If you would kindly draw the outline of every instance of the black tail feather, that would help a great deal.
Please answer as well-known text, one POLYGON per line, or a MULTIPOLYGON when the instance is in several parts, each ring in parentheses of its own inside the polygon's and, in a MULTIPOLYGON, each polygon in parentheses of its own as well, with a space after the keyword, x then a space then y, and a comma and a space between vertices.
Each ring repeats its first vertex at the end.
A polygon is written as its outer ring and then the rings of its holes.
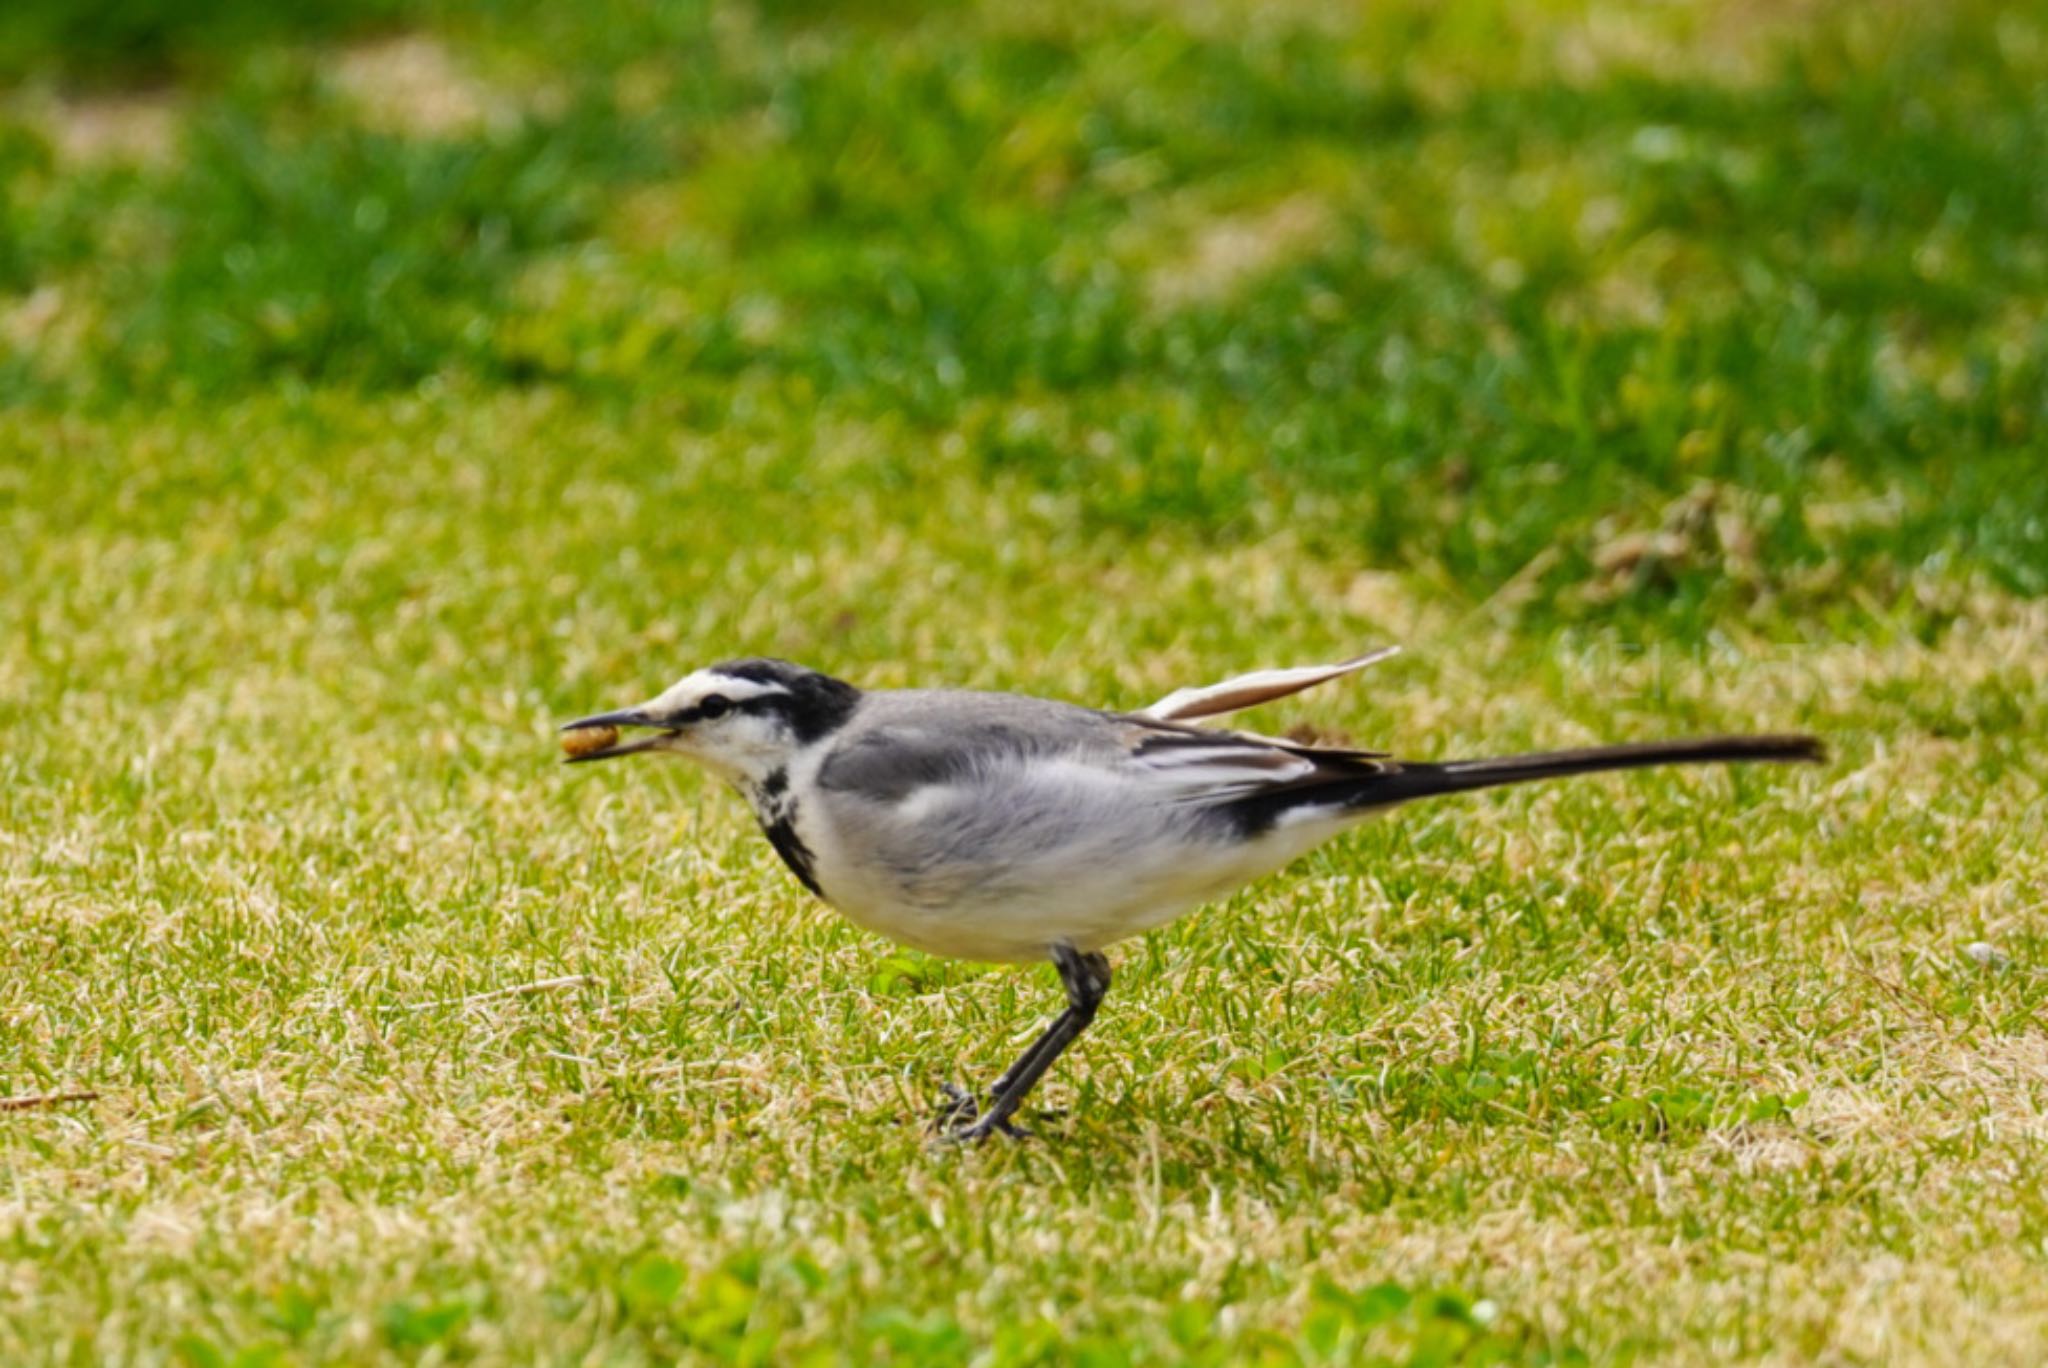
POLYGON ((1827 753, 1818 738, 1800 735, 1717 736, 1666 742, 1639 743, 1440 763, 1403 762, 1399 768, 1359 784, 1349 806, 1374 807, 1426 797, 1580 774, 1670 765, 1760 762, 1824 762, 1827 753))
POLYGON ((1288 813, 1306 809, 1367 811, 1424 798, 1572 775, 1668 765, 1760 762, 1824 762, 1826 751, 1819 739, 1798 734, 1715 737, 1609 746, 1440 763, 1380 761, 1370 774, 1338 772, 1242 798, 1228 806, 1241 830, 1255 832, 1268 829, 1288 813))

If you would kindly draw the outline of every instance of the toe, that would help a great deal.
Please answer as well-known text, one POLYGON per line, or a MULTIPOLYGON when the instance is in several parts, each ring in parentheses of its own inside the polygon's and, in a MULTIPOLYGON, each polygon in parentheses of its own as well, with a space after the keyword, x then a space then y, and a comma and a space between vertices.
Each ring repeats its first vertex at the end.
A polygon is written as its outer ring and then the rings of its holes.
POLYGON ((981 1112, 977 1098, 952 1082, 941 1084, 941 1099, 934 1109, 932 1124, 935 1129, 953 1128, 973 1122, 981 1112))

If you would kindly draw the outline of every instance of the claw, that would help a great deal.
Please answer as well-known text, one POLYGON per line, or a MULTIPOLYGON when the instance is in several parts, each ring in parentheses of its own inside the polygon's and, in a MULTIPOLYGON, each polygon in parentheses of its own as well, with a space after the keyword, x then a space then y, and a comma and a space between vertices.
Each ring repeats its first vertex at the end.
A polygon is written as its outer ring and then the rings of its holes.
POLYGON ((953 1082, 948 1081, 941 1084, 942 1099, 936 1108, 932 1121, 934 1131, 944 1131, 975 1120, 980 1115, 980 1106, 975 1096, 953 1082))
POLYGON ((1035 1133, 1007 1119, 985 1116, 978 1119, 968 1119, 944 1131, 941 1136, 942 1140, 950 1143, 965 1144, 979 1143, 992 1134, 999 1133, 1014 1140, 1036 1139, 1035 1133))
POLYGON ((1006 1117, 997 1118, 984 1114, 978 1099, 955 1083, 941 1083, 942 1100, 933 1119, 932 1129, 942 1140, 953 1143, 977 1143, 998 1132, 1012 1139, 1036 1138, 1035 1133, 1006 1117))

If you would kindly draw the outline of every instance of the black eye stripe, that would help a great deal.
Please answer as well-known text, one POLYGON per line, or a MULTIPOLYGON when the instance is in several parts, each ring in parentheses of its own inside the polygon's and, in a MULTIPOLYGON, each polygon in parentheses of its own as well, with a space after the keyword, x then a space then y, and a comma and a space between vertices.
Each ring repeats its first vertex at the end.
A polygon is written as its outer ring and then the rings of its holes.
POLYGON ((708 695, 695 704, 671 715, 664 725, 679 727, 719 718, 735 712, 745 712, 755 714, 785 712, 791 701, 787 695, 779 693, 768 693, 736 701, 722 694, 708 695))
POLYGON ((860 701, 860 691, 848 683, 785 661, 761 659, 730 660, 712 668, 712 673, 746 684, 770 686, 768 691, 734 704, 735 711, 775 717, 785 724, 796 741, 805 745, 833 732, 850 720, 860 701))

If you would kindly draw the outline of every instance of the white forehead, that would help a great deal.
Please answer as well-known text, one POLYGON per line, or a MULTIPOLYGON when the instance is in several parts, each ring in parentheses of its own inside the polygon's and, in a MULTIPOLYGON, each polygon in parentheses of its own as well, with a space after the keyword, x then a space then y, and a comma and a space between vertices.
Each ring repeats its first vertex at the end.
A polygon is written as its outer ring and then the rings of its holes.
POLYGON ((790 691, 780 683, 751 680, 723 674, 712 668, 704 668, 686 676, 645 705, 648 710, 673 712, 694 706, 710 695, 719 694, 735 703, 771 694, 786 694, 790 691))

